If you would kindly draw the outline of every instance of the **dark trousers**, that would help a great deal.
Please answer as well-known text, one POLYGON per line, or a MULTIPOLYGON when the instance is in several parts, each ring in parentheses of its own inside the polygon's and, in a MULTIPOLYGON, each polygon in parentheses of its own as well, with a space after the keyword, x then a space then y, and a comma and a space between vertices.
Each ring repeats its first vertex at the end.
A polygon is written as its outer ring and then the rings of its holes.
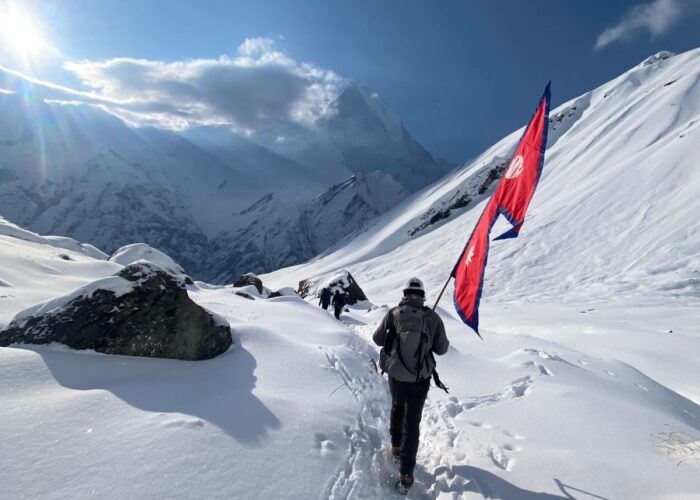
POLYGON ((400 447, 400 474, 412 475, 416 462, 416 458, 419 442, 419 427, 422 416, 422 411, 430 386, 430 379, 415 383, 411 382, 402 382, 389 377, 389 384, 392 397, 392 404, 390 422, 390 430, 392 447, 400 447))
POLYGON ((339 319, 343 308, 341 307, 343 306, 334 306, 334 315, 336 319, 339 319))
POLYGON ((321 307, 325 310, 327 310, 329 306, 329 303, 321 303, 321 307))

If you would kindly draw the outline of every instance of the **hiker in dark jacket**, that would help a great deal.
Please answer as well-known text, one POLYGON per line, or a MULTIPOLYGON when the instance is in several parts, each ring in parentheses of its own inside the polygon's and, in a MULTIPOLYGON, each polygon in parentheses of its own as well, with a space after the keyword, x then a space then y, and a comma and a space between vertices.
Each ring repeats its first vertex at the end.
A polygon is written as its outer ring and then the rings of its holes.
POLYGON ((319 305, 325 310, 327 310, 330 304, 332 295, 330 289, 326 287, 327 288, 323 288, 321 292, 320 297, 319 305))
POLYGON ((334 314, 335 318, 339 320, 342 310, 346 303, 346 295, 338 290, 336 290, 333 296, 332 301, 334 309, 334 314))
POLYGON ((441 355, 447 352, 449 344, 441 318, 432 310, 424 305, 425 293, 422 281, 417 278, 411 278, 407 283, 403 291, 404 296, 399 305, 389 310, 373 335, 373 339, 376 344, 384 347, 380 360, 381 369, 387 372, 392 400, 390 423, 391 451, 394 460, 400 463, 399 478, 395 486, 401 493, 407 493, 413 483, 413 477, 419 440, 419 426, 425 401, 430 385, 430 380, 435 368, 434 354, 441 355))

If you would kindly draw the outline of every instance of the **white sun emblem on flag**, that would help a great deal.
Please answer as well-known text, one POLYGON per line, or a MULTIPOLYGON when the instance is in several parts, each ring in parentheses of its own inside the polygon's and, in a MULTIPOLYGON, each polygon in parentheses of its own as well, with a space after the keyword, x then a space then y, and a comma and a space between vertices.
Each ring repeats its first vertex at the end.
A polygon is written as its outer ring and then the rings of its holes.
POLYGON ((465 267, 469 266, 474 256, 475 252, 475 246, 473 245, 469 248, 465 262, 465 267))
POLYGON ((524 159, 522 155, 518 155, 513 158, 509 167, 506 172, 505 177, 508 179, 513 179, 517 177, 522 173, 524 166, 524 159))

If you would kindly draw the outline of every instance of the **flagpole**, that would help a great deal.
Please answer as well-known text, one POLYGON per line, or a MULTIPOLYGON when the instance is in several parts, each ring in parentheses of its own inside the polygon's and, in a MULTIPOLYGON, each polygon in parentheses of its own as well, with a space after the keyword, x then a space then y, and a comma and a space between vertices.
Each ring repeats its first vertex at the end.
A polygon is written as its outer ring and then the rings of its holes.
POLYGON ((440 292, 439 296, 438 296, 434 306, 433 306, 432 310, 435 311, 437 306, 447 287, 453 276, 450 274, 441 291, 440 292))

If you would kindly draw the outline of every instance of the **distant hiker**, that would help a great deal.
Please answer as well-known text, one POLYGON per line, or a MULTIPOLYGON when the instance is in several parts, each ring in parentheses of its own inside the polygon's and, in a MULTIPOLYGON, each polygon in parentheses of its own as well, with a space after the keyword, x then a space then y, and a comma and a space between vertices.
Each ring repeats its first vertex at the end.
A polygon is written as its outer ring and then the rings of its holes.
POLYGON ((346 294, 338 290, 336 290, 334 294, 332 299, 334 310, 334 314, 335 318, 339 320, 341 312, 347 301, 346 294))
POLYGON ((437 386, 446 389, 437 376, 433 353, 440 355, 447 353, 449 344, 441 318, 432 310, 424 305, 425 293, 422 281, 417 278, 411 278, 406 284, 403 290, 403 297, 398 306, 390 309, 373 335, 373 339, 376 344, 383 347, 380 356, 380 369, 388 374, 392 403, 390 420, 391 448, 392 456, 400 465, 396 488, 400 493, 407 494, 414 481, 413 475, 419 441, 419 426, 426 397, 430 387, 430 377, 434 378, 437 386))
POLYGON ((321 290, 319 305, 325 310, 327 310, 330 304, 332 296, 330 289, 326 287, 321 290))

